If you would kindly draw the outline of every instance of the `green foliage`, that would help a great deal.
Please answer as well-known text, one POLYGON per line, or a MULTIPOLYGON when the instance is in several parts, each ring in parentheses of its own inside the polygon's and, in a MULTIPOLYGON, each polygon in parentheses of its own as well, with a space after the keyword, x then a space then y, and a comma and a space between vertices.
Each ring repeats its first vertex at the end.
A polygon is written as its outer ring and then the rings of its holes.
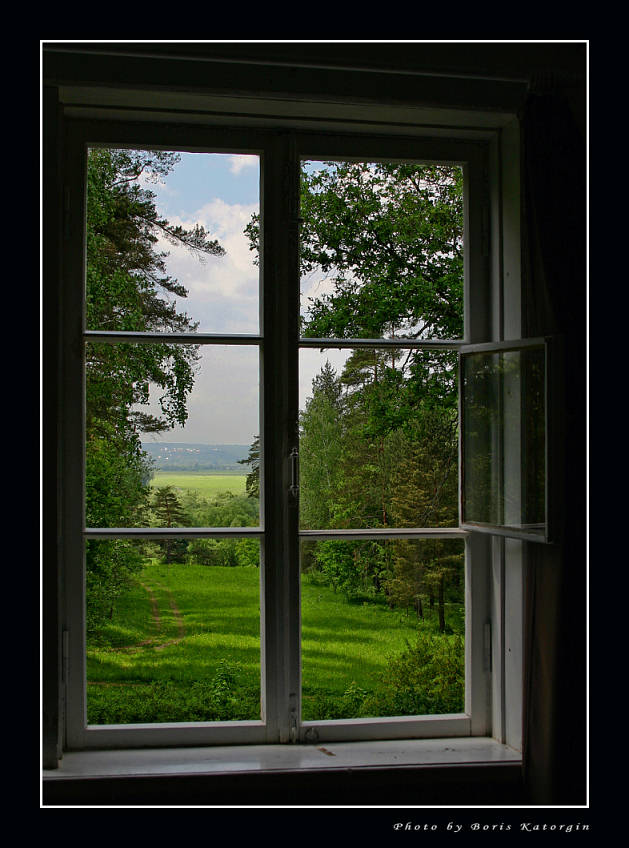
POLYGON ((229 491, 215 493, 214 497, 189 496, 183 496, 183 502, 189 511, 191 526, 212 527, 237 527, 256 526, 258 522, 259 505, 257 500, 245 495, 237 495, 229 491))
POLYGON ((153 514, 157 520, 158 526, 167 527, 185 526, 188 518, 178 496, 172 486, 164 486, 153 489, 151 502, 150 506, 153 514))
POLYGON ((133 576, 139 573, 143 566, 143 557, 141 551, 132 542, 123 540, 112 540, 95 543, 90 541, 86 547, 86 593, 88 600, 86 611, 86 630, 88 637, 98 632, 99 628, 113 617, 116 602, 131 584, 133 576))
MULTIPOLYGON (((157 526, 168 528, 188 526, 190 521, 174 489, 170 485, 153 489, 150 505, 151 512, 157 526)), ((188 544, 185 539, 172 538, 157 541, 164 562, 170 564, 183 561, 185 557, 188 544)))
POLYGON ((336 491, 341 482, 340 465, 342 443, 340 385, 332 368, 327 363, 313 382, 313 393, 300 417, 300 523, 303 528, 317 529, 331 527, 336 491))
POLYGON ((312 550, 307 552, 307 558, 302 557, 302 566, 307 568, 323 577, 325 581, 335 592, 339 591, 349 600, 356 598, 375 598, 380 588, 380 582, 386 567, 388 544, 370 541, 364 542, 347 542, 336 540, 318 542, 312 550))
MULTIPOLYGON (((460 168, 416 164, 327 162, 302 169, 300 249, 302 275, 318 271, 326 275, 325 293, 310 299, 302 330, 303 335, 317 337, 362 337, 461 338, 463 329, 463 233, 462 172, 460 168)), ((358 349, 352 352, 338 377, 327 364, 313 383, 312 394, 300 419, 301 521, 302 528, 452 527, 458 523, 458 394, 456 353, 440 350, 358 349)), ((458 577, 463 555, 424 551, 419 562, 417 548, 357 543, 324 543, 301 559, 305 569, 317 569, 334 589, 352 597, 362 592, 384 596, 391 605, 421 610, 422 598, 437 598, 442 632, 448 629, 445 597, 450 591, 462 592, 458 577)), ((248 233, 254 247, 257 231, 254 221, 248 233)))
POLYGON ((405 333, 427 337, 456 338, 462 335, 462 288, 463 274, 462 215, 462 172, 460 168, 413 164, 333 162, 313 171, 302 169, 300 242, 302 274, 319 269, 334 280, 334 292, 311 300, 306 334, 316 336, 355 337, 380 337, 388 332, 405 333))
POLYGON ((390 661, 386 670, 382 675, 380 685, 374 695, 366 699, 361 709, 361 715, 431 715, 464 712, 464 655, 463 640, 460 635, 442 636, 419 631, 415 643, 411 645, 398 657, 390 661))
POLYGON ((148 684, 139 684, 120 686, 106 686, 88 685, 89 722, 93 724, 146 723, 165 722, 200 722, 234 720, 260 720, 260 688, 244 683, 238 677, 238 666, 225 663, 211 681, 196 680, 187 685, 167 679, 148 684))
MULTIPOLYGON (((182 504, 185 509, 189 526, 212 527, 240 527, 257 526, 258 520, 259 505, 257 500, 245 495, 236 495, 229 491, 220 492, 211 497, 203 497, 196 491, 187 491, 182 494, 182 504)), ((259 541, 244 539, 194 539, 187 543, 186 558, 188 562, 206 566, 242 566, 259 567, 259 541)))
MULTIPOLYGON (((182 244, 201 259, 207 255, 220 255, 225 252, 199 225, 187 230, 162 218, 157 212, 154 193, 139 183, 155 181, 169 173, 179 159, 177 153, 96 148, 88 151, 86 227, 86 325, 89 329, 121 331, 189 331, 195 327, 186 314, 179 314, 169 296, 186 297, 186 289, 166 273, 166 254, 156 249, 159 235, 172 244, 182 244)), ((141 448, 141 432, 161 432, 187 420, 186 400, 192 388, 198 355, 196 346, 166 344, 144 345, 91 343, 86 345, 86 525, 99 527, 138 526, 143 524, 152 469, 150 460, 141 448), (159 390, 159 414, 148 414, 140 410, 148 401, 150 384, 159 390)), ((134 548, 123 542, 99 547, 97 555, 88 551, 86 584, 88 627, 95 629, 112 615, 115 602, 139 567, 134 548)), ((176 556, 172 548, 167 556, 171 559, 176 556)))
POLYGON ((194 539, 189 542, 187 548, 187 557, 189 562, 205 566, 236 567, 234 566, 259 567, 259 544, 258 540, 240 539, 194 539))
POLYGON ((241 464, 250 466, 251 469, 246 478, 246 491, 250 498, 259 498, 260 494, 260 437, 256 436, 250 447, 247 458, 237 461, 241 464))

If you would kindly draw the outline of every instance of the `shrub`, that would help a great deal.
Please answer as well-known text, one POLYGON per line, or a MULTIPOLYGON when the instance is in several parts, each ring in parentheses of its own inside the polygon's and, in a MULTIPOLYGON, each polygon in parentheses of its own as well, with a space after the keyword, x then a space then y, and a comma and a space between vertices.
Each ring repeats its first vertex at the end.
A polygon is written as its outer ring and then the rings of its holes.
POLYGON ((464 708, 464 639, 459 635, 441 635, 419 631, 415 645, 407 644, 406 650, 399 656, 391 660, 381 678, 379 688, 373 695, 366 698, 361 711, 361 715, 430 715, 462 712, 464 708))

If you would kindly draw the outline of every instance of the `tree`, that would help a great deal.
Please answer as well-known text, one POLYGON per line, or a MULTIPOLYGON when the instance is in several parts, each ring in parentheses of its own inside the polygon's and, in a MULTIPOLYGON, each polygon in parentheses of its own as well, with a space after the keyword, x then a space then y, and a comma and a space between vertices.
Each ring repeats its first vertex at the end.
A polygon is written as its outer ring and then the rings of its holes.
POLYGON ((300 252, 302 274, 319 270, 328 275, 333 285, 333 291, 311 299, 305 334, 315 336, 358 337, 378 337, 389 334, 416 337, 459 338, 462 328, 462 213, 462 173, 460 168, 415 164, 335 162, 312 171, 302 170, 300 252))
MULTIPOLYGON (((151 509, 157 520, 159 526, 168 528, 186 526, 188 519, 176 493, 171 485, 155 488, 151 502, 151 509)), ((164 561, 168 564, 182 560, 185 555, 188 542, 184 539, 168 539, 157 542, 163 554, 164 561)))
MULTIPOLYGON (((108 330, 183 332, 194 330, 197 325, 184 313, 180 313, 169 299, 173 294, 185 298, 187 290, 166 272, 166 253, 156 248, 159 237, 186 247, 202 260, 207 255, 222 255, 225 250, 198 225, 189 230, 171 224, 157 213, 155 193, 140 184, 141 179, 149 185, 167 175, 179 160, 178 153, 94 148, 88 152, 86 230, 86 324, 89 329, 108 330)), ((196 345, 90 343, 86 345, 86 521, 88 526, 137 526, 144 522, 151 471, 150 461, 142 448, 140 433, 165 431, 187 420, 186 402, 194 381, 194 370, 198 357, 196 345), (138 409, 148 401, 150 384, 161 393, 158 399, 159 412, 149 414, 138 409)), ((141 560, 127 543, 116 544, 116 578, 106 563, 113 553, 112 543, 89 547, 87 555, 87 599, 91 629, 97 627, 104 609, 111 610, 116 598, 124 588, 126 580, 141 567, 141 560)))
MULTIPOLYGON (((403 163, 326 162, 314 168, 302 167, 300 178, 300 274, 323 273, 331 284, 333 291, 311 299, 303 324, 304 335, 315 337, 380 337, 388 334, 416 338, 459 338, 463 331, 463 177, 461 167, 403 163)), ((259 216, 254 215, 245 230, 252 251, 257 253, 259 244, 259 216)))
POLYGON ((251 444, 247 458, 237 461, 241 464, 250 466, 251 471, 247 474, 246 481, 246 491, 249 497, 255 498, 259 498, 260 494, 260 438, 258 434, 251 444))
POLYGON ((339 478, 339 465, 341 457, 341 422, 342 418, 341 385, 332 366, 327 360, 319 375, 314 378, 312 385, 313 393, 300 417, 300 525, 307 529, 324 529, 332 526, 332 522, 339 478))

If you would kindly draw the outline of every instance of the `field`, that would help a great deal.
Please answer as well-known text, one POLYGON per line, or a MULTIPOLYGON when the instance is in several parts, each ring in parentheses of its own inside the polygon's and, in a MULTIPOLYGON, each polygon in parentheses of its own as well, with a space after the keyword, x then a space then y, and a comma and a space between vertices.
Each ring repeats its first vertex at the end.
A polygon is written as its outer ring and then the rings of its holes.
POLYGON ((245 494, 246 475, 237 473, 230 474, 226 473, 200 472, 171 472, 157 471, 151 483, 152 487, 163 486, 172 486, 176 489, 185 490, 193 490, 206 497, 212 496, 224 491, 228 491, 238 495, 245 494))
MULTIPOLYGON (((147 564, 134 587, 119 604, 115 616, 88 649, 88 720, 92 723, 110 723, 236 719, 259 719, 260 642, 259 633, 259 569, 252 567, 207 567, 195 565, 165 565, 154 562, 147 564)), ((389 657, 400 652, 417 631, 413 618, 375 604, 350 603, 328 587, 314 584, 305 577, 302 582, 304 718, 318 717, 325 702, 328 713, 332 703, 340 710, 349 690, 372 690, 389 657)))
MULTIPOLYGON (((113 724, 236 720, 260 720, 260 573, 256 543, 229 540, 217 542, 193 551, 192 543, 180 554, 181 560, 167 564, 157 545, 145 550, 142 570, 117 600, 110 617, 89 635, 87 651, 87 708, 89 724, 113 724)), ((438 633, 437 611, 427 608, 421 621, 410 608, 389 608, 384 597, 349 595, 334 590, 319 570, 302 574, 301 596, 302 640, 302 719, 308 720, 447 712, 462 710, 462 640, 462 606, 448 603, 449 635, 438 633)), ((215 509, 208 526, 246 526, 252 516, 242 510, 251 499, 221 497, 227 491, 244 497, 246 475, 199 472, 158 472, 151 485, 171 485, 181 493, 195 491, 208 510, 215 509)))

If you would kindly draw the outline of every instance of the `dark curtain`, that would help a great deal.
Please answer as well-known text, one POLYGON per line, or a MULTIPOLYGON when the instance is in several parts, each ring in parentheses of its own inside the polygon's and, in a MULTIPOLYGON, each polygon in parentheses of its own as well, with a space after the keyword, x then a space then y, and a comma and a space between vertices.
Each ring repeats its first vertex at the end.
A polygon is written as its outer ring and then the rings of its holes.
POLYGON ((579 120, 578 98, 546 82, 542 91, 532 85, 521 114, 523 213, 524 334, 530 336, 557 334, 563 339, 564 359, 560 381, 551 388, 560 416, 559 436, 550 446, 557 485, 554 497, 559 510, 560 539, 552 545, 528 544, 526 601, 524 737, 524 782, 532 804, 583 804, 586 800, 586 546, 585 524, 586 470, 585 462, 586 414, 586 152, 583 122, 579 120))

